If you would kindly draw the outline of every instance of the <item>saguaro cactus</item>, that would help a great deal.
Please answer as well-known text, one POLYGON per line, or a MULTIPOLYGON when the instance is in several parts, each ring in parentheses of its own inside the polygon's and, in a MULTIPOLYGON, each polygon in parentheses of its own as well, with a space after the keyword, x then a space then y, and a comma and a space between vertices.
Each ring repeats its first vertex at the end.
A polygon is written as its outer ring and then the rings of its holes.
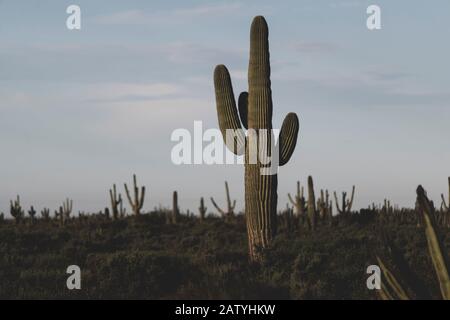
POLYGON ((311 230, 315 230, 317 223, 317 216, 315 198, 313 180, 311 176, 309 176, 308 179, 308 199, 307 210, 309 222, 309 227, 310 225, 311 230))
POLYGON ((172 223, 175 224, 178 222, 179 214, 180 214, 179 210, 178 201, 178 196, 177 191, 174 191, 173 193, 173 197, 172 214, 172 223))
POLYGON ((321 219, 331 219, 332 217, 332 202, 329 198, 329 194, 328 190, 325 190, 325 192, 322 188, 320 191, 320 196, 318 200, 317 201, 317 206, 319 213, 321 219))
POLYGON ((114 184, 112 189, 109 190, 110 195, 111 207, 114 221, 115 219, 116 221, 119 217, 121 213, 121 207, 120 209, 122 202, 122 198, 121 194, 117 195, 116 185, 114 184))
POLYGON ((24 216, 24 211, 21 206, 20 202, 20 198, 18 194, 17 197, 15 201, 10 200, 10 213, 15 219, 16 223, 19 223, 20 221, 24 216))
POLYGON ((303 216, 306 210, 306 201, 304 195, 304 188, 300 186, 300 181, 297 181, 297 190, 296 194, 293 199, 289 193, 288 192, 288 197, 295 209, 295 215, 298 216, 303 216))
POLYGON ((258 15, 252 22, 250 34, 250 55, 248 75, 249 91, 241 93, 238 103, 239 111, 237 109, 229 72, 224 65, 218 65, 214 72, 214 82, 219 125, 227 146, 231 151, 238 155, 245 154, 245 210, 249 244, 249 254, 252 261, 262 260, 261 250, 268 247, 276 233, 277 187, 277 173, 262 174, 261 169, 267 168, 266 157, 259 158, 254 161, 254 150, 249 150, 256 141, 265 140, 267 148, 267 157, 278 156, 280 166, 286 164, 290 158, 296 146, 299 124, 296 113, 289 113, 283 123, 280 133, 278 145, 275 149, 277 153, 272 152, 272 116, 273 110, 271 92, 268 27, 264 17, 258 15), (234 134, 232 142, 227 136, 227 130, 233 130, 234 134), (248 129, 248 138, 244 133, 243 128, 248 129))
POLYGON ((227 205, 227 209, 226 211, 221 209, 217 204, 213 198, 214 197, 211 197, 211 201, 214 206, 219 212, 222 216, 222 217, 229 218, 234 216, 234 211, 236 204, 236 200, 234 200, 232 204, 229 191, 228 183, 225 181, 225 186, 227 205))
POLYGON ((450 205, 450 177, 448 177, 448 202, 446 203, 445 199, 444 194, 441 194, 442 204, 441 203, 441 208, 442 210, 447 212, 450 211, 449 209, 450 205))
POLYGON ((28 213, 30 217, 32 222, 34 221, 36 214, 37 213, 33 206, 31 206, 29 211, 28 209, 28 213))
POLYGON ((351 210, 353 202, 355 190, 355 186, 353 186, 350 200, 346 200, 347 192, 342 192, 342 208, 339 207, 339 204, 336 191, 335 193, 334 191, 334 196, 336 204, 336 207, 339 213, 342 214, 347 214, 351 212, 351 210))
POLYGON ((207 210, 207 207, 204 206, 204 198, 202 197, 201 196, 200 203, 199 211, 200 215, 200 219, 202 222, 205 218, 207 210))
POLYGON ((145 195, 145 186, 141 186, 141 193, 139 197, 139 189, 137 185, 137 181, 135 173, 133 176, 134 194, 134 201, 132 200, 128 187, 126 183, 124 185, 127 197, 133 212, 135 216, 139 216, 141 210, 143 206, 145 195))

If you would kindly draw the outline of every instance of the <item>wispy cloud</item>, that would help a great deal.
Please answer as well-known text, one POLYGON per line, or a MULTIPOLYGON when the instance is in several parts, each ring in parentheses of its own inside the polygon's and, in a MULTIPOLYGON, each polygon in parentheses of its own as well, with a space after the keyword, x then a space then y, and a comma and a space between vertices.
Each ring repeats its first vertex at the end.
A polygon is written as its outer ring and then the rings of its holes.
POLYGON ((138 25, 169 22, 174 23, 181 20, 206 17, 210 18, 233 13, 241 9, 242 5, 236 2, 234 3, 225 3, 204 5, 186 8, 176 9, 169 11, 162 11, 150 13, 146 11, 136 9, 117 12, 97 16, 93 18, 93 21, 99 24, 112 25, 138 25))

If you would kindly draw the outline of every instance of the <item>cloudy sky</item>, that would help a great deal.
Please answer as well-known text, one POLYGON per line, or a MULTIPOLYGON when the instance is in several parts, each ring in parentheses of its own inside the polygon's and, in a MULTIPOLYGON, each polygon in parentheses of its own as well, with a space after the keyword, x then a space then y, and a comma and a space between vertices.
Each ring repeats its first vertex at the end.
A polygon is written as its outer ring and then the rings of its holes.
POLYGON ((450 3, 446 0, 435 0, 432 4, 421 1, 352 1, 348 0, 270 1, 34 1, 0 0, 0 211, 8 212, 9 200, 19 193, 24 206, 55 208, 66 196, 74 199, 74 210, 99 210, 109 204, 108 189, 114 182, 121 186, 136 173, 140 184, 147 185, 146 209, 170 204, 172 191, 178 190, 182 209, 197 210, 199 196, 215 197, 220 204, 224 203, 224 179, 229 181, 232 197, 237 199, 239 208, 243 207, 243 168, 239 166, 174 166, 170 160, 172 131, 178 128, 193 129, 194 120, 202 120, 205 129, 217 127, 212 75, 215 65, 223 63, 228 66, 233 79, 235 94, 246 89, 250 23, 254 15, 264 15, 269 23, 274 107, 274 126, 279 126, 287 112, 295 111, 300 117, 300 139, 291 161, 279 171, 279 208, 286 206, 287 192, 294 192, 296 180, 304 181, 312 174, 318 188, 340 191, 357 187, 355 202, 357 208, 388 198, 400 205, 413 205, 415 187, 421 182, 437 202, 440 193, 446 191, 446 177, 450 175, 450 44, 448 40, 450 3), (382 30, 370 31, 366 28, 366 7, 374 3, 381 7, 382 30), (66 28, 66 9, 71 3, 81 6, 81 31, 71 31, 66 28))

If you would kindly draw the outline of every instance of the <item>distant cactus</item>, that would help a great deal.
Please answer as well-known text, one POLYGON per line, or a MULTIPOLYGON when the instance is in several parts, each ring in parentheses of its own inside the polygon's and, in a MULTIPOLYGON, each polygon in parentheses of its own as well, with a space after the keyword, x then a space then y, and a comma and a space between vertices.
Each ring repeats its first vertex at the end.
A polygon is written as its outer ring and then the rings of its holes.
POLYGON ((24 216, 25 215, 20 203, 20 199, 19 195, 18 195, 15 201, 10 200, 10 213, 15 219, 16 223, 19 223, 24 216))
POLYGON ((135 173, 133 176, 134 196, 134 200, 132 200, 127 184, 124 184, 125 189, 127 197, 133 212, 135 216, 139 216, 143 207, 145 195, 145 186, 142 186, 141 189, 140 196, 139 193, 139 189, 137 185, 137 181, 135 173))
POLYGON ((121 194, 117 195, 116 185, 114 184, 112 189, 109 190, 110 195, 111 207, 112 212, 113 216, 113 219, 116 220, 121 216, 121 211, 122 199, 121 194))
MULTIPOLYGON (((254 150, 249 150, 252 135, 253 142, 263 140, 266 144, 268 151, 266 156, 272 156, 272 142, 274 138, 271 131, 273 110, 271 92, 269 52, 268 27, 264 17, 258 16, 253 19, 250 34, 249 89, 249 93, 244 92, 240 95, 237 109, 229 72, 224 65, 218 65, 214 72, 214 81, 218 118, 221 131, 228 148, 237 155, 245 154, 245 210, 249 244, 249 256, 252 261, 259 261, 263 258, 261 250, 269 247, 276 232, 277 204, 277 174, 262 175, 260 169, 267 167, 265 163, 268 157, 254 161, 254 150), (227 130, 235 130, 235 136, 231 142, 227 135, 227 130), (249 138, 244 135, 243 128, 249 129, 249 138)), ((288 162, 296 146, 299 123, 296 113, 290 113, 284 120, 279 136, 278 151, 279 165, 282 166, 288 162)))
POLYGON ((46 208, 45 208, 41 210, 41 216, 44 220, 48 220, 50 217, 50 209, 46 208))
POLYGON ((234 216, 234 211, 236 204, 236 200, 233 201, 233 205, 231 202, 228 184, 225 180, 225 188, 226 194, 227 208, 226 210, 222 210, 217 204, 213 198, 214 197, 211 197, 211 201, 215 208, 218 210, 222 217, 226 218, 226 219, 230 218, 234 216))
POLYGON ((329 199, 329 193, 327 189, 324 193, 324 191, 325 190, 321 189, 319 198, 317 201, 317 207, 319 214, 320 218, 326 220, 330 220, 332 217, 332 200, 329 199))
POLYGON ((204 206, 204 198, 202 197, 201 196, 200 203, 199 211, 200 215, 200 219, 202 222, 205 218, 207 210, 207 207, 204 206))
POLYGON ((446 212, 449 212, 450 202, 450 177, 448 177, 448 202, 446 202, 444 195, 445 194, 441 194, 442 203, 441 205, 441 209, 446 212))
POLYGON ((338 193, 334 192, 334 196, 337 210, 339 213, 344 215, 350 213, 352 208, 354 197, 355 190, 355 186, 353 186, 351 195, 350 200, 346 200, 347 192, 342 192, 342 207, 340 208, 338 199, 337 194, 338 193))
POLYGON ((179 219, 180 211, 179 213, 178 199, 178 195, 177 191, 174 191, 173 193, 171 219, 172 217, 171 222, 176 225, 179 219))
POLYGON ((290 193, 288 193, 288 197, 290 202, 291 202, 295 209, 295 215, 298 216, 302 216, 305 214, 306 210, 306 201, 304 195, 304 188, 300 186, 300 181, 297 181, 297 191, 294 197, 295 198, 292 198, 290 193))
POLYGON ((28 209, 28 213, 30 217, 32 222, 35 220, 36 213, 37 213, 33 206, 32 205, 29 211, 28 209))
POLYGON ((308 198, 307 209, 309 225, 311 230, 315 230, 316 229, 317 221, 317 215, 315 197, 313 181, 312 176, 308 176, 308 198))

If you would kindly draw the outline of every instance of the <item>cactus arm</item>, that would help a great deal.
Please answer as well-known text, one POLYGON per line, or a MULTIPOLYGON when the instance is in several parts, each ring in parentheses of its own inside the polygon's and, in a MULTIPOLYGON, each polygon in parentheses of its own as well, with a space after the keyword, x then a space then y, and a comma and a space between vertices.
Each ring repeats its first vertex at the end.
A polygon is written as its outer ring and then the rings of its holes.
POLYGON ((215 90, 217 111, 219 124, 220 129, 225 142, 229 150, 237 155, 242 155, 245 150, 245 135, 242 129, 237 110, 231 81, 229 73, 227 69, 224 65, 218 65, 214 71, 214 84, 215 90), (235 136, 231 142, 227 135, 227 130, 233 129, 236 136, 235 136))
POLYGON ((354 198, 355 190, 355 186, 353 186, 352 189, 351 198, 349 202, 348 203, 347 207, 347 211, 350 212, 352 207, 354 198))
POLYGON ((397 298, 401 300, 410 300, 410 299, 406 292, 401 285, 394 276, 384 264, 381 259, 377 256, 377 260, 384 277, 381 282, 382 284, 383 290, 385 294, 389 299, 393 300, 393 296, 390 293, 388 289, 389 288, 395 293, 396 297, 397 298), (384 283, 384 279, 385 279, 388 285, 387 287, 384 283))
POLYGON ((239 95, 238 102, 238 106, 239 114, 242 125, 245 129, 248 129, 248 92, 243 92, 239 95))
POLYGON ((436 232, 436 225, 434 215, 434 207, 428 199, 422 186, 417 187, 417 199, 420 206, 422 216, 425 223, 425 232, 429 251, 439 283, 442 295, 445 300, 450 300, 450 280, 448 272, 448 267, 446 259, 443 249, 444 247, 439 238, 436 232))
POLYGON ((285 118, 282 125, 279 137, 279 165, 282 166, 288 162, 292 155, 294 151, 296 146, 299 128, 299 121, 297 115, 294 113, 289 113, 285 118))
POLYGON ((146 189, 145 186, 142 186, 141 189, 141 195, 139 203, 139 209, 141 210, 143 207, 144 202, 145 194, 146 189))
POLYGON ((217 209, 222 216, 225 216, 225 212, 220 208, 214 200, 212 196, 210 199, 215 208, 217 209))
POLYGON ((441 204, 441 209, 445 210, 443 211, 448 211, 449 209, 447 205, 443 194, 441 194, 442 203, 441 204))
POLYGON ((296 206, 296 202, 294 202, 290 194, 288 192, 288 197, 292 205, 296 206))
POLYGON ((339 202, 337 197, 336 190, 334 193, 335 203, 337 210, 341 215, 342 211, 339 206, 339 202))
POLYGON ((124 186, 126 193, 127 198, 131 206, 133 207, 133 201, 132 201, 130 193, 128 187, 126 183, 124 183, 124 186))

